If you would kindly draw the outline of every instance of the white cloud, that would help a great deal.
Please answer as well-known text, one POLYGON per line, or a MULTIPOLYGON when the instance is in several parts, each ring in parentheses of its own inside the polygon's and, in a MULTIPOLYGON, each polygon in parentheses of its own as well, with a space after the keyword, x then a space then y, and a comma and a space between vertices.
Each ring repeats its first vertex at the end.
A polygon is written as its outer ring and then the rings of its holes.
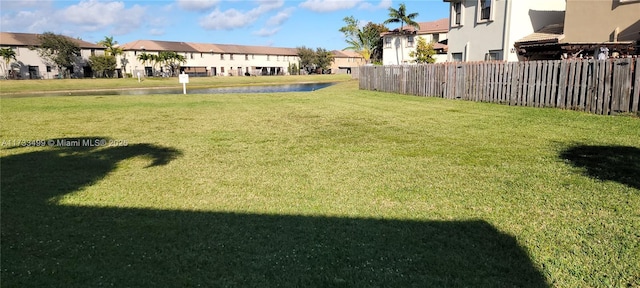
POLYGON ((330 12, 340 10, 349 9, 354 7, 362 1, 360 0, 308 0, 298 5, 301 7, 317 12, 330 12))
POLYGON ((266 37, 274 35, 280 30, 280 28, 276 28, 272 29, 263 28, 259 30, 252 33, 254 35, 262 37, 266 37))
POLYGON ((232 8, 224 11, 221 11, 217 8, 212 12, 200 20, 200 26, 206 29, 215 30, 232 30, 237 28, 246 27, 254 22, 262 15, 280 7, 284 4, 284 0, 257 0, 258 6, 246 12, 238 10, 232 8))
POLYGON ((291 15, 292 13, 295 9, 294 7, 289 7, 279 12, 268 20, 267 20, 266 24, 272 26, 278 26, 285 22, 291 15))
POLYGON ((360 4, 358 8, 362 10, 371 10, 386 9, 392 6, 392 0, 382 0, 376 5, 374 5, 369 2, 364 2, 360 4))
POLYGON ((48 13, 44 13, 43 11, 20 11, 13 15, 2 15, 2 18, 0 20, 0 25, 3 31, 15 31, 31 33, 37 33, 42 32, 52 24, 47 21, 48 17, 48 13))
POLYGON ((201 11, 208 10, 216 6, 220 1, 218 0, 177 0, 177 3, 180 8, 191 11, 201 11))
POLYGON ((256 0, 256 4, 257 2, 259 4, 257 8, 256 8, 251 11, 255 10, 255 13, 262 14, 281 7, 284 5, 284 0, 256 0))
POLYGON ((201 19, 200 24, 203 28, 213 30, 231 30, 237 28, 245 27, 257 20, 248 13, 244 13, 235 9, 229 9, 223 12, 218 9, 216 9, 205 17, 201 19))
POLYGON ((52 1, 46 0, 40 1, 36 0, 18 1, 9 0, 11 1, 2 0, 0 4, 2 16, 0 14, 0 26, 2 31, 22 32, 31 33, 40 33, 46 31, 50 31, 52 27, 57 27, 56 23, 52 16, 54 10, 51 5, 52 1))
POLYGON ((135 5, 127 10, 123 2, 103 2, 94 0, 80 1, 77 5, 72 5, 64 9, 57 12, 55 18, 65 22, 60 24, 73 24, 81 31, 94 31, 111 28, 111 33, 117 35, 122 35, 137 28, 141 24, 146 9, 138 5, 135 5))

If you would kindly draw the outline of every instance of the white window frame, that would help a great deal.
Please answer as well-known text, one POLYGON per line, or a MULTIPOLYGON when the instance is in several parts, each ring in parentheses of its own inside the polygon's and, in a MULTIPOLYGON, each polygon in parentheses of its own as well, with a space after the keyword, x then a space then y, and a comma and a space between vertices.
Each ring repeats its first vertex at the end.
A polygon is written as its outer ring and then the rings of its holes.
POLYGON ((450 26, 453 27, 462 27, 464 24, 464 1, 460 0, 458 1, 452 1, 450 4, 450 26), (460 5, 459 18, 459 23, 456 23, 456 17, 457 13, 455 8, 457 3, 458 4, 460 5))
POLYGON ((407 38, 407 42, 406 47, 414 47, 415 43, 415 36, 411 35, 408 35, 407 38), (411 42, 410 40, 411 38, 411 42))
POLYGON ((454 62, 463 62, 464 60, 464 54, 463 52, 460 52, 456 53, 451 53, 451 61, 454 62), (455 58, 454 55, 460 55, 460 58, 458 59, 455 58))
POLYGON ((494 17, 495 4, 495 0, 478 0, 477 5, 477 23, 483 23, 490 22, 494 21, 494 17), (488 1, 490 5, 489 8, 489 12, 488 19, 482 19, 482 4, 486 2, 484 1, 488 1))
POLYGON ((501 50, 490 50, 486 53, 485 54, 485 61, 500 61, 502 57, 503 51, 501 50), (495 55, 495 57, 491 57, 491 55, 495 55), (492 58, 494 59, 491 59, 492 58))

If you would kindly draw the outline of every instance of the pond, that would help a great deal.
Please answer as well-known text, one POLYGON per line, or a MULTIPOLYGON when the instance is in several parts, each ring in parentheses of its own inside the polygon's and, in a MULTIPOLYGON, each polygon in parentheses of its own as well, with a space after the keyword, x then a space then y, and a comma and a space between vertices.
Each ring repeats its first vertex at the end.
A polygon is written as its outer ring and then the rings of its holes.
MULTIPOLYGON (((189 89, 189 85, 187 85, 187 94, 216 94, 239 93, 269 93, 292 92, 309 92, 325 88, 337 84, 335 81, 330 83, 302 83, 296 84, 274 85, 252 86, 219 87, 215 88, 201 88, 189 89)), ((184 94, 181 86, 176 85, 176 88, 169 89, 165 88, 155 89, 151 88, 145 89, 129 89, 111 90, 89 91, 48 92, 30 94, 26 93, 6 95, 2 95, 2 97, 12 98, 17 97, 36 97, 59 96, 86 96, 109 95, 140 95, 163 94, 184 94)))

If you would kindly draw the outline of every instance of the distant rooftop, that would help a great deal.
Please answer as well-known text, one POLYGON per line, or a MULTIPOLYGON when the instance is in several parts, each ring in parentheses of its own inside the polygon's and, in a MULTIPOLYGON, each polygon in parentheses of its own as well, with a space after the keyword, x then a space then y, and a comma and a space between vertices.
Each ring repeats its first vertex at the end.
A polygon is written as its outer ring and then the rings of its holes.
MULTIPOLYGON (((5 46, 36 46, 40 45, 40 41, 38 36, 42 34, 24 33, 0 32, 0 45, 5 46)), ((105 47, 92 43, 77 39, 66 36, 63 36, 69 39, 73 42, 77 44, 80 48, 95 49, 105 49, 105 47)))
MULTIPOLYGON (((406 25, 402 27, 402 31, 405 32, 412 33, 420 35, 421 34, 444 33, 448 32, 449 28, 449 18, 445 18, 434 21, 424 22, 417 22, 420 27, 419 31, 415 27, 406 25)), ((390 34, 398 33, 400 30, 397 28, 391 31, 382 33, 382 36, 390 34)))

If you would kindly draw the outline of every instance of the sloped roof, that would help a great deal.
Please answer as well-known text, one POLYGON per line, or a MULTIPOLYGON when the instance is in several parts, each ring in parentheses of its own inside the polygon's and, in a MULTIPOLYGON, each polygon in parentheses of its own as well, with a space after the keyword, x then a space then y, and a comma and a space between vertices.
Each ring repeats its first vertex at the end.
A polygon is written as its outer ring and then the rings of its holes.
POLYGON ((288 55, 293 56, 297 55, 297 48, 289 48, 265 46, 254 46, 244 45, 224 44, 204 43, 182 42, 176 42, 152 40, 138 40, 121 45, 121 48, 126 51, 129 50, 164 51, 186 52, 207 53, 219 53, 242 54, 255 54, 278 55, 288 55))
MULTIPOLYGON (((448 32, 449 28, 449 18, 445 18, 434 21, 422 22, 417 22, 420 28, 418 31, 415 27, 406 25, 402 27, 402 31, 405 32, 412 33, 420 35, 423 34, 444 33, 448 32)), ((386 32, 382 33, 382 36, 390 34, 398 33, 400 31, 397 27, 396 29, 386 32)))
MULTIPOLYGON (((40 46, 40 41, 38 36, 42 34, 24 33, 0 32, 0 45, 7 46, 40 46)), ((73 38, 66 36, 64 36, 76 44, 81 48, 96 49, 106 49, 105 47, 78 39, 73 38)))
POLYGON ((193 47, 189 44, 185 42, 159 41, 157 40, 139 40, 127 43, 120 46, 123 50, 135 50, 158 51, 164 51, 187 52, 200 52, 193 47))
POLYGON ((362 58, 362 56, 358 53, 354 51, 348 50, 341 50, 343 51, 338 50, 334 50, 330 52, 337 58, 362 58))
POLYGON ((538 30, 533 33, 528 35, 523 38, 516 41, 516 43, 537 42, 554 42, 556 43, 564 38, 564 24, 550 24, 538 30))
POLYGON ((448 45, 440 42, 436 42, 435 44, 434 42, 433 48, 436 50, 442 50, 447 51, 448 49, 448 45))

